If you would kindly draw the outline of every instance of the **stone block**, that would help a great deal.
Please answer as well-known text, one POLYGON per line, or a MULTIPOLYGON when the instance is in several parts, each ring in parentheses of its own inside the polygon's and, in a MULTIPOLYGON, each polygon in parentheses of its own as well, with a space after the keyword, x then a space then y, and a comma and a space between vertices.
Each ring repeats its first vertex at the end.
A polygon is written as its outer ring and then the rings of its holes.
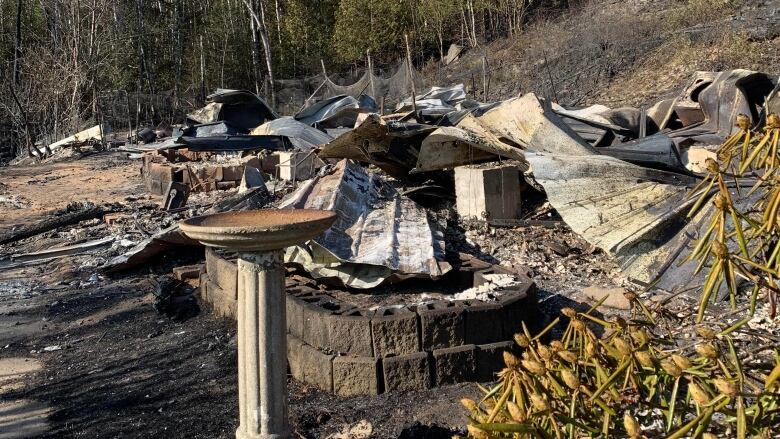
POLYGON ((191 174, 190 176, 193 181, 193 191, 204 192, 212 191, 216 190, 216 183, 221 180, 222 177, 221 166, 202 166, 197 168, 191 168, 191 174))
POLYGON ((242 165, 234 165, 230 166, 222 166, 222 177, 221 181, 226 182, 231 181, 235 182, 241 180, 243 174, 243 170, 244 166, 242 165))
POLYGON ((487 344, 477 346, 476 359, 476 380, 481 382, 494 381, 497 379, 496 374, 505 367, 503 359, 503 353, 507 351, 511 352, 515 351, 515 343, 512 341, 503 341, 487 344))
POLYGON ((148 167, 148 174, 150 179, 158 181, 165 184, 166 187, 168 183, 174 180, 174 170, 172 166, 166 164, 158 163, 150 163, 148 167))
POLYGON ((279 161, 280 157, 276 154, 271 154, 261 158, 261 162, 259 168, 264 172, 273 176, 277 176, 277 166, 279 165, 279 161))
POLYGON ((503 332, 503 321, 504 313, 499 303, 488 303, 476 301, 472 301, 466 309, 465 320, 465 344, 485 344, 505 340, 506 338, 503 332))
POLYGON ((160 181, 156 180, 149 180, 149 184, 147 188, 149 192, 155 195, 163 195, 164 191, 164 187, 162 183, 160 181))
POLYGON ((434 368, 434 378, 436 386, 471 381, 475 379, 476 359, 476 347, 473 345, 464 345, 447 348, 433 350, 434 368))
POLYGON ((471 255, 464 253, 458 253, 458 260, 455 264, 457 271, 454 273, 447 275, 451 277, 455 275, 458 285, 473 285, 475 273, 480 270, 486 269, 491 267, 491 264, 480 260, 471 255))
POLYGON ((292 274, 288 273, 285 277, 285 285, 288 287, 295 287, 302 293, 314 292, 318 291, 318 284, 315 280, 296 274, 292 274))
POLYGON ((304 303, 302 297, 307 297, 295 293, 289 287, 286 292, 286 303, 287 325, 287 331, 291 334, 299 338, 303 338, 304 318, 304 303))
POLYGON ((301 347, 300 363, 303 375, 303 381, 307 383, 329 392, 333 392, 333 365, 334 355, 325 354, 317 349, 304 343, 301 347))
POLYGON ((290 374, 297 380, 303 382, 304 380, 302 360, 303 350, 303 343, 299 338, 289 335, 287 336, 287 357, 290 374))
POLYGON ((430 388, 432 384, 431 370, 428 352, 418 352, 412 354, 383 358, 383 374, 385 391, 425 390, 430 388))
POLYGON ((237 316, 238 301, 232 297, 217 284, 213 280, 209 280, 208 284, 209 300, 212 305, 215 314, 220 317, 230 318, 235 320, 237 316))
POLYGON ((208 282, 209 280, 208 275, 205 271, 200 274, 199 287, 198 285, 199 291, 199 296, 200 300, 204 303, 210 303, 208 296, 208 282))
POLYGON ((607 307, 624 310, 630 310, 630 302, 624 295, 629 291, 622 287, 609 288, 596 286, 589 286, 582 290, 583 294, 595 302, 605 299, 602 304, 607 307))
POLYGON ((366 395, 377 395, 383 391, 383 387, 380 379, 379 367, 380 363, 377 358, 369 357, 360 357, 342 356, 336 357, 333 361, 333 391, 338 395, 343 396, 366 395))
POLYGON ((317 348, 329 348, 328 316, 335 313, 342 313, 354 307, 350 305, 340 302, 328 296, 320 295, 319 296, 303 297, 303 341, 317 348))
POLYGON ((365 357, 374 357, 373 351, 371 331, 371 318, 375 311, 354 309, 342 314, 334 314, 326 317, 326 324, 328 328, 329 346, 332 350, 342 353, 355 355, 365 357))
POLYGON ((535 294, 533 289, 514 291, 508 292, 501 296, 500 301, 504 315, 503 320, 504 334, 505 338, 509 338, 522 330, 522 322, 526 322, 526 324, 529 328, 537 328, 533 321, 543 318, 543 314, 539 312, 536 306, 535 294))
POLYGON ((215 283, 213 279, 210 276, 207 280, 208 302, 214 305, 216 300, 221 299, 224 295, 223 291, 219 285, 215 283))
POLYGON ((302 337, 304 342, 315 347, 323 347, 327 345, 328 336, 327 329, 325 322, 325 317, 327 314, 324 309, 318 306, 320 299, 319 297, 312 297, 308 298, 304 298, 301 304, 302 308, 302 337))
POLYGON ((216 189, 219 190, 229 190, 238 187, 240 180, 238 181, 220 181, 215 183, 216 185, 216 189))
POLYGON ((178 280, 193 279, 199 277, 203 266, 200 264, 196 264, 194 265, 188 265, 184 266, 174 267, 172 271, 174 276, 178 280))
POLYGON ((219 165, 209 166, 205 168, 209 179, 215 183, 223 181, 223 166, 219 165))
POLYGON ((205 266, 206 272, 215 277, 216 277, 217 267, 217 260, 219 257, 214 249, 210 247, 206 247, 205 252, 205 266))
POLYGON ((291 151, 287 152, 281 151, 273 154, 279 157, 278 167, 279 165, 279 178, 283 180, 295 180, 299 181, 311 178, 317 170, 324 163, 314 154, 306 152, 291 151))
POLYGON ((224 256, 212 251, 212 263, 213 271, 209 271, 211 277, 228 295, 237 300, 237 262, 228 260, 224 256))
POLYGON ((255 155, 251 155, 253 156, 247 156, 242 158, 241 161, 243 167, 253 167, 259 169, 260 169, 262 165, 259 157, 255 155))
POLYGON ((417 308, 417 313, 420 319, 421 343, 422 350, 430 350, 460 345, 464 344, 464 328, 465 330, 464 308, 456 305, 450 302, 435 302, 433 303, 424 305, 417 308))
POLYGON ((375 356, 383 357, 393 355, 400 355, 414 353, 420 351, 417 315, 408 309, 404 308, 379 308, 371 319, 373 350, 375 356))
POLYGON ((110 212, 112 213, 107 213, 103 215, 103 220, 106 225, 110 226, 115 225, 127 220, 131 217, 125 213, 114 212, 110 212))
POLYGON ((455 168, 455 180, 456 206, 459 217, 466 218, 490 220, 497 219, 520 219, 521 203, 520 171, 516 166, 510 165, 503 166, 487 167, 461 166, 455 168))

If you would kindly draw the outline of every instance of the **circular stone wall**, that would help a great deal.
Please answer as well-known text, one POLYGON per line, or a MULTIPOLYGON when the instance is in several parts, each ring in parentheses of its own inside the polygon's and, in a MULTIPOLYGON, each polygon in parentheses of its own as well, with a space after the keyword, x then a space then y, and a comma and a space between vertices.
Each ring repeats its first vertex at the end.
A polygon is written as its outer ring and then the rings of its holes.
MULTIPOLYGON (((287 276, 287 297, 288 361, 290 371, 294 378, 342 396, 374 394, 399 390, 427 389, 438 385, 470 381, 491 381, 503 366, 503 352, 514 348, 513 336, 525 321, 529 326, 544 319, 536 305, 535 285, 527 275, 510 272, 522 282, 503 291, 496 302, 437 300, 418 305, 400 305, 372 308, 358 307, 313 287, 314 281, 298 276, 287 276)), ((206 250, 206 272, 201 275, 200 286, 201 299, 209 303, 216 314, 235 319, 237 303, 237 268, 235 262, 211 249, 206 250)), ((465 259, 457 274, 470 280, 474 286, 483 284, 485 275, 509 270, 472 259, 465 259)))

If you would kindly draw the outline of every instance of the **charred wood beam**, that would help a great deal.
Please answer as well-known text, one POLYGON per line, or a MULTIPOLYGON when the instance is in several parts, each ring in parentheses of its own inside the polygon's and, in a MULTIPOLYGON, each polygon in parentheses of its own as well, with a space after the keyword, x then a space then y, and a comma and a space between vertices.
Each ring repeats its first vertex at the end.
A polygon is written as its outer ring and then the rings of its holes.
POLYGON ((76 224, 82 221, 101 217, 105 213, 102 207, 90 205, 76 211, 69 212, 59 216, 52 217, 36 223, 19 227, 18 229, 8 232, 0 237, 0 244, 5 244, 18 241, 27 238, 56 229, 60 227, 76 224))

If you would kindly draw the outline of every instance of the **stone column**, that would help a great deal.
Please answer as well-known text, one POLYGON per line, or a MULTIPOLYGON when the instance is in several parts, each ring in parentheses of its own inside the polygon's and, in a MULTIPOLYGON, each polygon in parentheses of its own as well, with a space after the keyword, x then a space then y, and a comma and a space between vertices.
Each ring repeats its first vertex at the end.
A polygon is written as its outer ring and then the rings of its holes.
POLYGON ((283 250, 265 252, 242 253, 238 260, 238 356, 240 425, 236 433, 237 439, 288 439, 290 435, 288 423, 287 388, 286 372, 287 360, 286 337, 286 307, 284 290, 283 250))

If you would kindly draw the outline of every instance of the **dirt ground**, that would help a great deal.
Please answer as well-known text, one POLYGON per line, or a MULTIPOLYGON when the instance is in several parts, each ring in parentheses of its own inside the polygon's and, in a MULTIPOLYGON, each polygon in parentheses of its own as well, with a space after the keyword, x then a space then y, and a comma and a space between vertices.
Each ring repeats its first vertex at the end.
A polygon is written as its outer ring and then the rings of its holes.
MULTIPOLYGON (((52 408, 49 433, 41 437, 195 437, 202 438, 233 437, 236 426, 237 397, 236 330, 232 322, 217 320, 205 313, 179 323, 158 314, 152 306, 154 299, 148 283, 133 276, 102 282, 101 286, 81 288, 47 288, 44 281, 28 281, 41 273, 20 270, 3 274, 2 285, 25 282, 25 288, 17 294, 5 293, 2 299, 4 330, 0 340, 2 357, 31 357, 43 363, 43 371, 34 375, 21 387, 3 392, 3 399, 13 400, 22 398, 47 402, 52 408)), ((446 387, 424 392, 353 398, 337 398, 291 380, 291 420, 296 431, 303 437, 321 437, 364 419, 372 423, 377 437, 397 437, 411 421, 457 429, 464 416, 456 402, 462 397, 477 392, 473 384, 446 387)))
POLYGON ((29 223, 50 210, 66 207, 72 201, 89 201, 99 204, 122 201, 126 195, 143 195, 141 181, 139 177, 140 164, 122 159, 118 156, 102 154, 95 154, 80 158, 76 156, 50 163, 39 164, 32 166, 16 166, 0 167, 0 199, 4 196, 13 196, 20 208, 5 205, 0 201, 0 208, 3 212, 0 216, 0 228, 29 223))

